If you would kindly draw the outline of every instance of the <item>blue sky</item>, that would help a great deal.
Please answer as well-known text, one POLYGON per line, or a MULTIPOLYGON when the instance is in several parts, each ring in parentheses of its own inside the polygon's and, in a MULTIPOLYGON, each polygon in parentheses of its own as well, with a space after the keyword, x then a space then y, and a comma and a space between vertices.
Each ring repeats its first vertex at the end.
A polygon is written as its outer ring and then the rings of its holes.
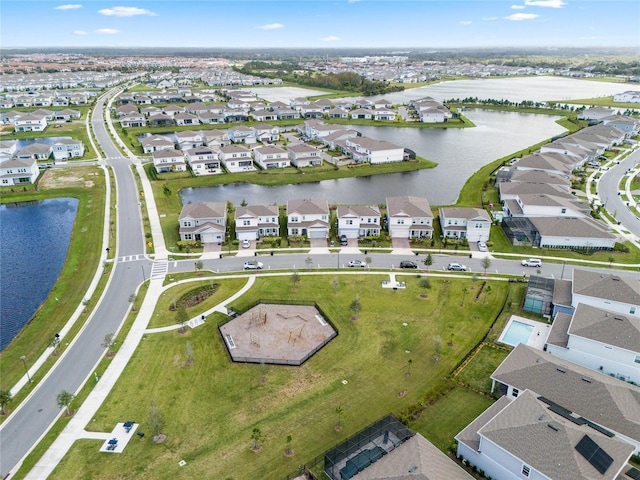
POLYGON ((44 0, 0 0, 0 46, 5 47, 23 46, 120 47, 228 47, 250 48, 273 47, 336 48, 347 47, 378 48, 515 47, 640 46, 640 3, 636 0, 399 0, 295 0, 281 1, 259 0, 205 0, 115 1, 87 0, 56 1, 44 0))

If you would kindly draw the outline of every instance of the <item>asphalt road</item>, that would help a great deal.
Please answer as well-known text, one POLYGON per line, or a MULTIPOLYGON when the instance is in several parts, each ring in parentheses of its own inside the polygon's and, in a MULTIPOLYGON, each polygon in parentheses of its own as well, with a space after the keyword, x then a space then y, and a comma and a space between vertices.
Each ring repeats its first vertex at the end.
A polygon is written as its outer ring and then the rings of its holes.
MULTIPOLYGON (((142 271, 151 272, 151 262, 146 260, 115 262, 111 280, 99 305, 75 341, 69 346, 53 368, 14 413, 0 428, 0 477, 4 477, 17 465, 50 427, 60 413, 56 398, 59 392, 63 390, 76 393, 93 372, 96 365, 104 353, 103 343, 105 335, 116 332, 125 318, 129 305, 128 299, 142 281, 142 271)), ((113 168, 117 183, 118 243, 118 257, 144 254, 144 239, 136 186, 130 167, 131 162, 121 157, 107 133, 102 119, 104 102, 99 102, 93 113, 93 124, 97 139, 109 158, 108 162, 113 168)))

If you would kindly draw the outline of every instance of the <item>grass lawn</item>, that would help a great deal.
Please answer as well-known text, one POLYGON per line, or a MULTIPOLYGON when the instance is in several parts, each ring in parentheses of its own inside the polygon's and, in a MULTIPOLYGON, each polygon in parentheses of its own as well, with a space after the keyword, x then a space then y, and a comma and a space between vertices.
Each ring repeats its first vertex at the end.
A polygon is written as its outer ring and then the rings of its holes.
POLYGON ((490 395, 491 391, 491 380, 489 377, 506 357, 509 353, 510 349, 492 345, 493 344, 484 344, 477 352, 472 361, 467 364, 457 376, 457 380, 474 389, 490 395))
MULTIPOLYGON (((137 478, 172 479, 189 478, 278 479, 350 435, 389 412, 397 412, 419 401, 423 396, 443 383, 451 370, 483 336, 502 303, 507 286, 505 282, 495 282, 488 305, 468 300, 464 308, 459 305, 462 288, 476 289, 471 281, 434 279, 426 299, 421 297, 417 279, 407 278, 407 290, 382 290, 379 283, 386 275, 338 275, 339 287, 334 295, 333 275, 303 276, 294 292, 289 277, 258 278, 251 290, 231 306, 238 311, 259 298, 283 298, 316 301, 340 331, 337 337, 301 367, 232 364, 215 325, 226 318, 222 315, 212 315, 206 324, 182 335, 174 331, 146 336, 118 383, 89 428, 98 431, 111 431, 116 422, 131 419, 141 423, 140 430, 147 434, 144 441, 133 440, 122 455, 105 455, 98 452, 100 441, 82 441, 77 443, 52 475, 56 478, 137 478), (152 443, 148 415, 152 403, 162 412, 167 441, 159 446, 152 443), (260 453, 251 452, 250 437, 255 426, 266 436, 260 453), (363 306, 357 320, 352 320, 349 306, 357 293, 363 306), (337 405, 344 409, 343 431, 334 431, 337 405), (196 363, 185 366, 186 341, 191 343, 196 363), (283 455, 286 438, 290 433, 295 457, 288 458, 283 455), (405 375, 409 358, 412 362, 410 377, 405 375), (188 463, 184 468, 177 465, 182 458, 188 463), (453 332, 453 346, 445 343, 453 332)), ((465 425, 476 413, 466 417, 456 416, 465 425)))
POLYGON ((442 451, 447 451, 455 442, 453 437, 462 430, 481 413, 493 403, 493 399, 460 386, 452 389, 447 394, 425 410, 419 419, 409 425, 411 429, 420 433, 442 451))

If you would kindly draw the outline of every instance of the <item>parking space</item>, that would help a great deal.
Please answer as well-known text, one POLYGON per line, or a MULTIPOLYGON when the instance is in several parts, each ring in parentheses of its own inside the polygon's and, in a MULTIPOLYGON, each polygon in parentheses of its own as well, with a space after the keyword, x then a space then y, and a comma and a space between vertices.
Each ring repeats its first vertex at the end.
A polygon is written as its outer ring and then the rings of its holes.
POLYGON ((394 250, 397 249, 410 249, 410 242, 408 238, 392 238, 392 245, 394 250))

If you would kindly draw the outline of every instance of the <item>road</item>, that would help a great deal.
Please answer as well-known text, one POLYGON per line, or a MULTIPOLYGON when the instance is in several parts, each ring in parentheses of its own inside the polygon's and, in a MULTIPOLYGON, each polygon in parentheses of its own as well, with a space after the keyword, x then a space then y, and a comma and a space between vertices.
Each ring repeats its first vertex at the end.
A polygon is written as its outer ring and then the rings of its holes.
MULTIPOLYGON (((116 262, 108 285, 100 302, 82 330, 47 375, 0 428, 0 478, 9 473, 33 447, 61 413, 56 400, 58 393, 62 390, 76 393, 94 370, 104 353, 103 343, 105 335, 116 332, 126 316, 129 306, 128 298, 138 287, 142 280, 143 271, 148 276, 151 271, 151 261, 139 260, 116 262)), ((104 99, 98 101, 92 117, 92 121, 96 137, 108 158, 107 163, 113 167, 117 188, 117 206, 118 258, 144 257, 145 249, 136 182, 130 169, 131 161, 122 157, 112 142, 105 128, 103 120, 104 99)))

